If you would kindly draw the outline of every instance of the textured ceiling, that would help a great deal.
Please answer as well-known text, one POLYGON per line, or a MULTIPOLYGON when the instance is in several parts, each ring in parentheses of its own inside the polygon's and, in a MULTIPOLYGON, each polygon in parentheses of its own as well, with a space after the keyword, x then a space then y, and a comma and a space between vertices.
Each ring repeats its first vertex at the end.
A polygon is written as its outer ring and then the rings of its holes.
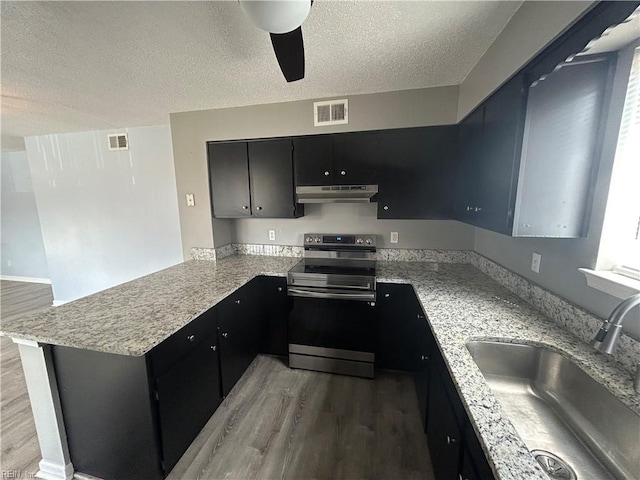
POLYGON ((271 48, 269 36, 252 25, 235 2, 1 2, 1 57, 2 138, 42 134, 169 123, 169 112, 186 111, 457 84, 463 80, 522 3, 518 1, 446 2, 352 2, 316 0, 303 27, 307 63, 306 78, 290 85, 284 81, 271 48))

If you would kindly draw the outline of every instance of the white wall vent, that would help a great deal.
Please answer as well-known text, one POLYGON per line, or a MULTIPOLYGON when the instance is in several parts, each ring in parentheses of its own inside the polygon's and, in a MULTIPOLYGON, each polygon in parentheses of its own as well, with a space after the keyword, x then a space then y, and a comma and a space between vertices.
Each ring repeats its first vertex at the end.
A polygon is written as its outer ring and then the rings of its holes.
POLYGON ((108 134, 109 146, 109 150, 129 150, 128 135, 125 133, 118 134, 108 134))
POLYGON ((332 100, 328 101, 314 102, 314 126, 321 126, 343 124, 348 124, 348 99, 342 99, 340 100, 332 100))

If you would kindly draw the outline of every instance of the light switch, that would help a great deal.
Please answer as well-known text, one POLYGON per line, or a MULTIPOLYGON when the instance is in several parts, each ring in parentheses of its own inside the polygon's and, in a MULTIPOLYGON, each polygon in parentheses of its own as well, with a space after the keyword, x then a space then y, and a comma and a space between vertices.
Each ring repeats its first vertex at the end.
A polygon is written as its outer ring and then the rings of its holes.
POLYGON ((275 241, 276 239, 276 234, 275 230, 269 230, 268 233, 268 237, 270 241, 275 241))
POLYGON ((531 270, 535 272, 535 273, 539 273, 541 263, 541 259, 542 257, 540 253, 534 252, 532 256, 531 266, 531 270))
POLYGON ((399 243, 398 242, 398 232, 391 232, 390 239, 390 243, 395 244, 399 243))
POLYGON ((193 193, 190 193, 186 194, 186 205, 189 207, 194 207, 195 205, 194 195, 193 193))

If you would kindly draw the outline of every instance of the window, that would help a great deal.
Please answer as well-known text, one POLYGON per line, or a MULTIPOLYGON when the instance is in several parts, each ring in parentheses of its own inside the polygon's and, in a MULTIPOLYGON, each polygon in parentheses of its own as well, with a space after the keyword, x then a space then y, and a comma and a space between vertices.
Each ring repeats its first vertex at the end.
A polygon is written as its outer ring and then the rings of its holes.
POLYGON ((585 271, 590 286, 622 298, 640 292, 640 47, 636 47, 634 51, 616 149, 598 257, 597 272, 581 269, 585 271), (612 282, 619 284, 606 286, 602 283, 612 282))

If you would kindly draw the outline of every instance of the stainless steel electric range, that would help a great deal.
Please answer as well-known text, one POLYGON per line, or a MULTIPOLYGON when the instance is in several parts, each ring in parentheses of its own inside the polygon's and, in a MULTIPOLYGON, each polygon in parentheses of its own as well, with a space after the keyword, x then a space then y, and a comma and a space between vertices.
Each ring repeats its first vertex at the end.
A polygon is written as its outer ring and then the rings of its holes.
POLYGON ((291 368, 297 368, 373 378, 374 373, 376 276, 375 268, 376 236, 372 234, 305 234, 304 239, 304 259, 287 273, 287 292, 294 302, 289 315, 289 364, 291 368))

